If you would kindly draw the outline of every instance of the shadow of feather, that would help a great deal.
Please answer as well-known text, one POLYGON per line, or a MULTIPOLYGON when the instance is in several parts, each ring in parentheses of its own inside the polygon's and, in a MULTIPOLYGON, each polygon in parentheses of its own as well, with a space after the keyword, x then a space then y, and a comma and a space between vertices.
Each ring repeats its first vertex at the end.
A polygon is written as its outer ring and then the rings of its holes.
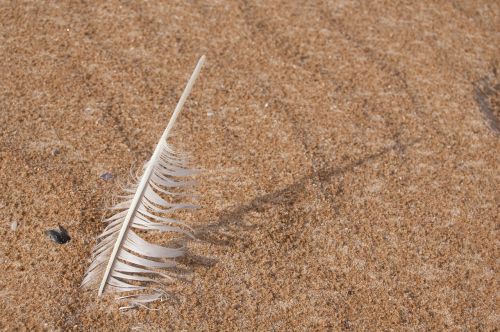
POLYGON ((495 113, 498 115, 498 101, 498 97, 500 94, 500 85, 493 81, 497 80, 496 70, 494 67, 492 74, 485 77, 473 83, 474 89, 474 98, 478 106, 479 110, 482 114, 488 126, 496 135, 500 135, 500 122, 495 113))
MULTIPOLYGON (((394 150, 400 152, 420 141, 420 139, 415 139, 406 144, 402 144, 398 142, 377 152, 341 167, 327 167, 311 173, 303 177, 285 188, 255 198, 246 204, 241 205, 222 213, 217 221, 194 229, 194 234, 197 241, 203 241, 212 244, 222 246, 232 246, 233 240, 233 234, 226 231, 228 227, 236 227, 240 229, 249 229, 253 227, 244 225, 240 222, 246 214, 253 212, 261 212, 267 209, 271 206, 288 205, 292 204, 299 198, 299 194, 304 190, 307 183, 315 178, 319 179, 322 183, 329 183, 335 178, 353 170, 355 168, 380 157, 394 150)), ((204 258, 211 262, 207 266, 214 266, 215 260, 204 258)))

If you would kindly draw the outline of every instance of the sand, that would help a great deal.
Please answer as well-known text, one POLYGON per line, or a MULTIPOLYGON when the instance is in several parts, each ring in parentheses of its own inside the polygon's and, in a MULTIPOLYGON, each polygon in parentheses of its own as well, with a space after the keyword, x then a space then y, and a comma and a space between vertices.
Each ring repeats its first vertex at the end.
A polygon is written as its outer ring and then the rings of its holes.
POLYGON ((0 327, 5 330, 159 330, 284 331, 301 330, 494 330, 500 326, 498 308, 498 259, 500 134, 495 125, 499 115, 500 4, 496 1, 404 1, 252 2, 227 0, 129 3, 37 2, 0 4, 0 327), (202 208, 186 217, 199 239, 188 243, 189 253, 182 263, 190 270, 187 280, 173 285, 173 298, 154 305, 154 311, 138 310, 120 314, 111 296, 102 299, 79 287, 97 235, 105 228, 100 221, 121 185, 150 155, 197 60, 204 53, 208 61, 175 128, 175 143, 193 156, 193 164, 205 171, 198 187, 202 208), (62 246, 50 241, 43 232, 60 224, 68 230, 72 240, 62 246), (112 173, 113 179, 100 179, 104 172, 112 173))

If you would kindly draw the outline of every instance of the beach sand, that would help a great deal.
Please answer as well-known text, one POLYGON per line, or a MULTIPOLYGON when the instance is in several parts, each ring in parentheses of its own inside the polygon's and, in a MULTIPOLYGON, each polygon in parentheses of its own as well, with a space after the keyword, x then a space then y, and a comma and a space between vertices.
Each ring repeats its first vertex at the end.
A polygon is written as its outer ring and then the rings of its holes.
POLYGON ((327 1, 323 2, 267 1, 226 1, 102 2, 52 2, 0 3, 0 328, 7 330, 87 330, 110 331, 145 330, 278 331, 309 330, 495 330, 500 325, 498 307, 499 150, 499 62, 500 4, 496 1, 327 1), (151 154, 200 55, 207 55, 207 63, 175 127, 174 144, 192 155, 193 165, 203 170, 197 190, 202 208, 186 216, 198 239, 187 243, 189 252, 181 262, 187 271, 186 279, 171 286, 172 297, 150 308, 120 313, 112 294, 99 299, 96 292, 79 288, 97 236, 105 229, 101 219, 123 183, 151 154), (50 241, 44 232, 60 224, 67 229, 72 240, 62 246, 50 241), (104 172, 112 173, 113 179, 101 179, 104 172))

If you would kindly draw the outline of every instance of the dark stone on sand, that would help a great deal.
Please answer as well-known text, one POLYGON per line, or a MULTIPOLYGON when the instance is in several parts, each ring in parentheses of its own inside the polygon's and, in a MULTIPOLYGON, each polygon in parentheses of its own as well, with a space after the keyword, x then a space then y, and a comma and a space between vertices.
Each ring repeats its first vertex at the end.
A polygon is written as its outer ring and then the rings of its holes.
POLYGON ((51 240, 56 243, 60 244, 64 244, 71 240, 71 238, 65 228, 59 225, 59 229, 54 229, 46 230, 45 233, 49 238, 51 240))

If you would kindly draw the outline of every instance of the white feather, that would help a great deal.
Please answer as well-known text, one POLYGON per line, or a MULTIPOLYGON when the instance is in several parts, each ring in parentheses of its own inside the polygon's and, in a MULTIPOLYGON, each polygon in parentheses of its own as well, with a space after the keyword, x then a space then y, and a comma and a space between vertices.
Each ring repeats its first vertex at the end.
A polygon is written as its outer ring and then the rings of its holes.
POLYGON ((185 156, 174 151, 167 141, 171 130, 197 78, 206 58, 202 55, 197 65, 151 158, 144 166, 143 175, 139 177, 137 182, 124 189, 123 200, 110 209, 119 211, 103 221, 108 225, 98 238, 99 242, 94 248, 91 263, 82 282, 83 287, 98 287, 99 296, 109 289, 119 293, 132 292, 118 298, 128 303, 123 309, 145 305, 161 298, 166 294, 162 286, 166 282, 174 281, 172 277, 160 270, 176 266, 174 259, 183 255, 184 248, 170 248, 150 243, 141 238, 134 230, 167 232, 184 234, 192 237, 189 227, 182 222, 165 216, 181 209, 197 208, 189 203, 177 203, 178 198, 190 195, 185 191, 196 183, 182 178, 192 176, 196 171, 187 168, 185 156))

